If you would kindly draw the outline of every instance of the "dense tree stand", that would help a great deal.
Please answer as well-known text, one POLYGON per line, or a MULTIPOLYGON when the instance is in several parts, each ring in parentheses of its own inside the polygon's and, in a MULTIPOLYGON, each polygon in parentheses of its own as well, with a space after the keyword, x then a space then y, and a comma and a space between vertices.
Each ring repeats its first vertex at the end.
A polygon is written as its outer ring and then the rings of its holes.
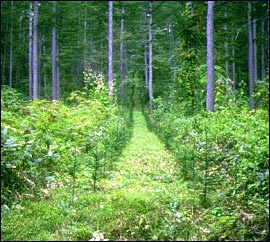
POLYGON ((1 10, 1 157, 1 240, 8 241, 26 240, 43 241, 156 241, 264 241, 269 239, 269 67, 269 1, 175 1, 1 1, 1 10))

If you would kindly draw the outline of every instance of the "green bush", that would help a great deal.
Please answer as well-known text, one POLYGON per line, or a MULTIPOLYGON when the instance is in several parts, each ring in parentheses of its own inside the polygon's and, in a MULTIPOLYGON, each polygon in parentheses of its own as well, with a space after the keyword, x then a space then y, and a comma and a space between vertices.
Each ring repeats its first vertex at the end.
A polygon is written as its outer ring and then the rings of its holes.
POLYGON ((147 117, 150 126, 173 153, 179 165, 179 173, 182 178, 193 183, 193 186, 200 190, 201 198, 201 204, 206 211, 204 215, 207 221, 211 224, 210 219, 213 219, 207 212, 222 206, 225 213, 239 213, 240 210, 243 217, 237 218, 214 217, 214 223, 212 228, 215 232, 210 239, 242 239, 242 233, 246 239, 263 239, 267 235, 262 231, 267 231, 267 220, 269 217, 269 166, 268 161, 269 153, 268 149, 269 145, 268 116, 268 110, 258 109, 251 112, 247 108, 234 106, 229 108, 224 107, 213 113, 209 112, 202 112, 193 116, 184 116, 180 109, 175 104, 166 102, 161 99, 155 99, 155 105, 156 109, 147 117), (236 222, 237 231, 233 229, 235 225, 236 222), (249 220, 243 224, 243 219, 249 220), (216 229, 219 227, 224 229, 222 230, 216 229))
POLYGON ((96 155, 94 146, 98 147, 98 160, 102 177, 106 172, 112 165, 113 161, 117 159, 130 136, 130 122, 127 110, 122 110, 111 102, 107 94, 106 88, 101 87, 101 83, 97 83, 97 85, 83 91, 72 93, 67 100, 53 102, 45 100, 37 100, 29 102, 23 102, 20 94, 13 90, 8 88, 1 89, 1 112, 2 116, 1 125, 1 203, 9 205, 15 200, 23 197, 27 194, 34 197, 41 194, 40 190, 47 187, 52 179, 55 186, 61 184, 65 177, 73 177, 72 182, 67 184, 68 185, 76 183, 76 173, 81 169, 88 167, 94 175, 94 170, 98 167, 94 158, 96 155), (104 132, 100 137, 96 135, 101 128, 104 132), (93 145, 93 136, 95 145, 93 145), (110 167, 106 164, 111 164, 110 167))

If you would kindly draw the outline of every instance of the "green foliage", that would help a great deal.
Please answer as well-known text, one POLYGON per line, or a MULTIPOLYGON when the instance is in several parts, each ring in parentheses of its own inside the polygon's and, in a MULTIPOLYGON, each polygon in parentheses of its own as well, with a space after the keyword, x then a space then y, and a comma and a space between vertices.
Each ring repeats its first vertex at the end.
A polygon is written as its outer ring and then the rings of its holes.
POLYGON ((89 142, 97 130, 104 126, 105 134, 97 140, 99 156, 98 160, 104 160, 106 156, 106 162, 102 162, 103 172, 109 168, 106 164, 115 161, 121 152, 130 136, 129 128, 130 124, 129 119, 128 112, 110 104, 108 96, 105 89, 98 85, 93 87, 89 92, 78 92, 72 94, 67 102, 59 101, 54 102, 43 100, 36 100, 32 102, 23 102, 19 94, 8 88, 2 89, 1 98, 2 104, 1 112, 2 116, 1 129, 1 173, 2 179, 1 188, 2 204, 10 205, 12 202, 22 198, 27 194, 34 197, 38 197, 42 194, 41 190, 48 186, 47 177, 53 177, 54 183, 58 184, 65 176, 69 176, 73 177, 73 188, 76 184, 76 171, 84 169, 87 163, 92 172, 95 162, 95 151, 94 146, 88 146, 89 142))
POLYGON ((265 79, 263 80, 257 80, 255 83, 255 90, 254 94, 255 106, 258 108, 269 109, 269 76, 267 72, 265 79))
POLYGON ((269 187, 269 166, 268 161, 269 157, 268 118, 268 111, 261 109, 251 112, 246 108, 232 107, 219 109, 215 113, 203 112, 191 117, 184 116, 178 108, 178 105, 170 104, 160 99, 155 99, 155 105, 156 109, 149 118, 151 126, 161 139, 173 153, 179 164, 181 176, 186 180, 191 182, 200 192, 201 204, 207 209, 203 216, 208 222, 211 217, 207 215, 207 211, 211 211, 222 204, 224 213, 236 214, 239 208, 242 211, 244 222, 240 218, 222 217, 222 219, 218 216, 214 219, 215 223, 210 230, 215 232, 210 239, 219 239, 223 238, 236 239, 242 239, 241 234, 247 239, 263 239, 265 235, 263 235, 266 229, 269 205, 268 203, 269 195, 268 191, 269 187), (238 229, 237 231, 233 230, 235 223, 238 229), (258 219, 265 222, 258 224, 258 219), (216 228, 224 228, 220 231, 216 228), (220 236, 224 234, 225 237, 220 236))

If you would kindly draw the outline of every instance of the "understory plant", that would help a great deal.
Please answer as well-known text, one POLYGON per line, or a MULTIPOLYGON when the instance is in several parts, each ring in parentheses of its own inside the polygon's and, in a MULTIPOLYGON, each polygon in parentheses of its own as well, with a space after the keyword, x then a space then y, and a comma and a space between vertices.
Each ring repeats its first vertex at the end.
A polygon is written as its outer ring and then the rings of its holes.
MULTIPOLYGON (((107 95, 103 77, 99 75, 94 75, 96 79, 89 87, 73 93, 65 100, 52 101, 44 100, 25 101, 18 92, 9 88, 2 88, 1 94, 1 205, 10 206, 13 202, 17 202, 25 197, 41 197, 48 192, 49 181, 53 181, 53 187, 66 186, 71 186, 71 196, 74 197, 77 184, 76 175, 87 166, 91 171, 92 175, 102 166, 102 176, 109 170, 107 164, 114 164, 130 136, 130 131, 129 111, 123 110, 111 102, 111 98, 107 95), (101 128, 104 132, 99 138, 98 133, 101 128), (92 143, 94 136, 98 137, 92 143), (97 167, 96 161, 100 163, 97 167)), ((93 176, 95 183, 93 189, 96 189, 97 174, 93 176)))
POLYGON ((169 103, 160 98, 155 101, 156 109, 147 117, 149 125, 172 152, 179 165, 179 176, 183 178, 199 191, 204 220, 204 224, 213 232, 208 239, 215 240, 227 239, 250 240, 258 240, 265 239, 268 233, 269 205, 269 143, 268 114, 267 110, 259 108, 250 112, 246 107, 233 106, 220 108, 215 112, 209 112, 203 111, 193 116, 184 115, 173 103, 169 103))

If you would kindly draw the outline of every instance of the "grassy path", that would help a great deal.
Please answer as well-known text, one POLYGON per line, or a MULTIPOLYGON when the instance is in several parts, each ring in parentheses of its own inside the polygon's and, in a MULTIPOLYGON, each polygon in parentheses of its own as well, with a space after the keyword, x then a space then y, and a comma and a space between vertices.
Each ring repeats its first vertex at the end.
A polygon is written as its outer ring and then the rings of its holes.
MULTIPOLYGON (((110 180, 106 180, 103 184, 107 194, 112 197, 121 197, 119 206, 122 206, 123 218, 117 217, 116 221, 122 221, 124 226, 118 229, 121 231, 117 239, 124 240, 176 240, 197 239, 190 237, 189 230, 191 229, 189 216, 193 216, 193 208, 196 203, 194 199, 195 195, 180 178, 176 163, 171 155, 160 141, 156 135, 148 130, 144 116, 140 111, 134 111, 134 125, 133 136, 123 153, 112 175, 110 180)), ((115 203, 115 215, 119 208, 115 203)))
POLYGON ((135 110, 134 115, 134 125, 133 136, 131 139, 129 144, 124 151, 121 158, 116 171, 112 174, 113 178, 112 180, 108 180, 108 184, 112 189, 117 188, 129 188, 129 192, 138 192, 142 193, 147 192, 154 192, 157 188, 162 189, 162 185, 172 182, 172 178, 174 170, 175 164, 174 160, 154 133, 150 132, 147 128, 145 119, 141 112, 135 110))
POLYGON ((145 119, 141 112, 134 110, 134 125, 133 136, 113 170, 107 178, 98 182, 99 189, 96 193, 92 191, 89 184, 89 177, 84 176, 84 171, 77 175, 75 194, 76 200, 72 203, 72 184, 49 191, 48 195, 41 199, 29 199, 16 207, 2 218, 1 236, 2 240, 121 240, 202 240, 204 236, 196 237, 200 231, 195 231, 191 217, 194 215, 198 201, 195 192, 188 188, 179 175, 176 163, 154 133, 150 132, 147 128, 145 119), (197 235, 192 237, 191 232, 197 235))

